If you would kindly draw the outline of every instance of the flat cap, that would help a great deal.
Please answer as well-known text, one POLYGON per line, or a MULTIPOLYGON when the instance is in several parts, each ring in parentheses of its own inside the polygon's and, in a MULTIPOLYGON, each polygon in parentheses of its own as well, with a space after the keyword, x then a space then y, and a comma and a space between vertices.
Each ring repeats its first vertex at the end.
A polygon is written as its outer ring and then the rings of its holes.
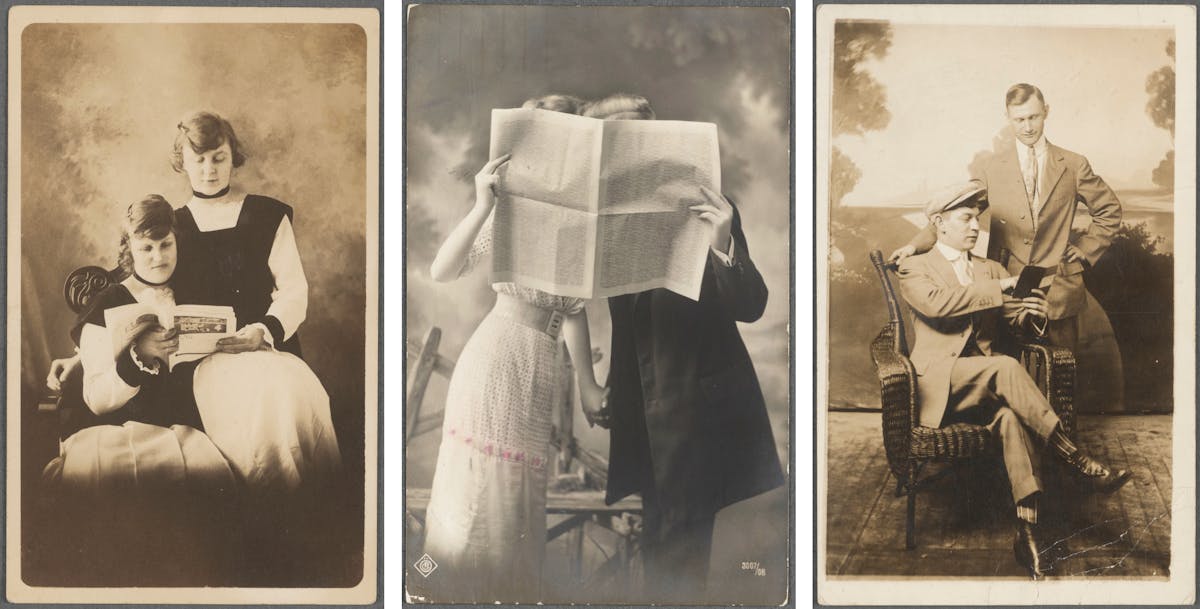
POLYGON ((926 203, 924 209, 926 216, 930 216, 978 201, 981 211, 988 207, 985 189, 979 181, 968 181, 950 185, 935 192, 926 203))

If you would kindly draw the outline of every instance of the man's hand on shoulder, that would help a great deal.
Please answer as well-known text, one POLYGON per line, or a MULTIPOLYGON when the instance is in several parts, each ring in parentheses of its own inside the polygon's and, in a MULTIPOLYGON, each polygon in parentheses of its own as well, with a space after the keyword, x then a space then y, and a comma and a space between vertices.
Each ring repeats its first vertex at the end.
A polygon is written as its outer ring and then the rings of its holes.
POLYGON ((888 261, 891 263, 898 263, 916 253, 916 247, 910 244, 901 247, 896 250, 889 256, 888 261))

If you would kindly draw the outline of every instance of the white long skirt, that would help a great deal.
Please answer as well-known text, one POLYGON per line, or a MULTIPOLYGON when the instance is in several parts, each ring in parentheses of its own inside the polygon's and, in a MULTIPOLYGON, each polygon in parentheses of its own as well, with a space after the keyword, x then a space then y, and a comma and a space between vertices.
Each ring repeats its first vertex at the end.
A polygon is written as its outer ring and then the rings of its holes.
POLYGON ((440 566, 421 582, 434 602, 537 602, 541 593, 540 579, 546 544, 546 496, 552 404, 561 397, 563 364, 555 339, 493 313, 487 316, 462 350, 448 389, 442 437, 426 518, 425 552, 440 566))
POLYGON ((341 472, 341 458, 330 414, 329 397, 319 380, 303 360, 289 353, 263 350, 236 354, 216 353, 207 357, 197 365, 194 378, 194 393, 206 434, 226 458, 231 468, 251 492, 296 492, 323 488, 341 472))

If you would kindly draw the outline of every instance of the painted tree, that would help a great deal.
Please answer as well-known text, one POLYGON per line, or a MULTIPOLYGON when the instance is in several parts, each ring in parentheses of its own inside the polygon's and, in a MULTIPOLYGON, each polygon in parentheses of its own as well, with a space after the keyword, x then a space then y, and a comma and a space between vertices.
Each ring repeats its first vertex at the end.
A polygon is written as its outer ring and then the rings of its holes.
MULTIPOLYGON (((1175 71, 1174 67, 1175 40, 1168 40, 1165 51, 1171 59, 1171 63, 1158 69, 1149 75, 1146 82, 1146 92, 1151 96, 1146 106, 1146 111, 1155 125, 1170 132, 1173 141, 1175 125, 1175 71)), ((1170 150, 1151 175, 1154 183, 1165 188, 1173 188, 1174 180, 1174 151, 1170 150)))
MULTIPOLYGON (((887 108, 887 96, 883 85, 876 80, 864 66, 868 61, 884 59, 892 42, 892 27, 886 21, 838 21, 834 28, 834 54, 832 102, 832 135, 863 135, 868 132, 885 128, 890 121, 891 115, 887 108)), ((832 204, 836 207, 844 196, 854 189, 862 173, 849 157, 835 146, 831 158, 830 190, 832 204)))

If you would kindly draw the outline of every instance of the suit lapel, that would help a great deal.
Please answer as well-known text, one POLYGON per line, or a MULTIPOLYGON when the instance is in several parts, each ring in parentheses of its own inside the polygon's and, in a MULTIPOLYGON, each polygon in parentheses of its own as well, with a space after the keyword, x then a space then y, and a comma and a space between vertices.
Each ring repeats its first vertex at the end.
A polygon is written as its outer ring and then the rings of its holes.
POLYGON ((1008 150, 998 156, 1001 174, 1001 180, 1012 185, 1024 200, 1028 203, 1023 175, 1020 167, 1016 149, 1015 139, 1012 144, 1008 146, 1008 150))
POLYGON ((989 265, 984 262, 984 259, 978 256, 972 256, 971 261, 975 280, 986 279, 992 279, 989 265))
POLYGON ((1060 149, 1051 144, 1047 143, 1047 156, 1044 179, 1040 189, 1039 216, 1045 207, 1058 182, 1065 171, 1065 160, 1060 149))
POLYGON ((935 248, 930 257, 932 265, 946 283, 946 287, 958 287, 961 285, 951 263, 935 248))

